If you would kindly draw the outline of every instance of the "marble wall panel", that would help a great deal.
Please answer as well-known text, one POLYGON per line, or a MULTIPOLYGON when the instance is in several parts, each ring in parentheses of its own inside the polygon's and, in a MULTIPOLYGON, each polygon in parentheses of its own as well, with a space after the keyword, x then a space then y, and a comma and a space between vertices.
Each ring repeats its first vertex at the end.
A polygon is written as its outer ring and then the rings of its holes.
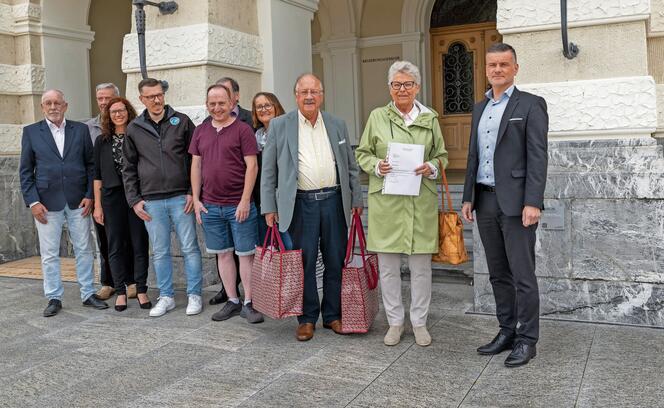
POLYGON ((571 214, 573 227, 572 236, 574 251, 571 259, 574 278, 599 279, 610 281, 631 281, 649 283, 664 283, 664 262, 662 253, 664 252, 664 200, 610 200, 573 200, 571 214))
POLYGON ((26 207, 22 197, 18 172, 19 156, 0 156, 0 263, 38 255, 38 242, 35 225, 30 212, 26 207))
MULTIPOLYGON (((540 293, 540 315, 550 318, 639 325, 659 327, 664 327, 664 285, 660 284, 574 280, 544 277, 538 278, 540 293)), ((495 304, 492 290, 487 274, 475 274, 475 294, 474 311, 481 313, 495 313, 495 304)))

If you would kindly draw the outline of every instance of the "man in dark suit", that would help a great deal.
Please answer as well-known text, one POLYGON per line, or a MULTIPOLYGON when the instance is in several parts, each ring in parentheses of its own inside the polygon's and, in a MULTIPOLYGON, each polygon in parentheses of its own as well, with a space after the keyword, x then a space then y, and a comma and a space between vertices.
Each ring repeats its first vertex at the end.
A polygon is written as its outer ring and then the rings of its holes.
POLYGON ((495 299, 500 331, 491 342, 476 349, 482 355, 493 355, 508 349, 513 350, 504 362, 507 367, 526 365, 536 354, 536 345, 539 335, 539 297, 537 280, 535 274, 535 252, 536 231, 542 209, 547 171, 547 146, 548 116, 545 99, 519 90, 514 85, 514 79, 518 71, 517 57, 514 49, 506 44, 499 43, 489 47, 486 56, 486 74, 492 87, 486 94, 487 98, 475 105, 472 116, 471 134, 463 198, 462 216, 471 223, 474 219, 471 211, 475 210, 481 239, 485 250, 488 268, 495 299))
POLYGON ((92 183, 94 174, 93 147, 88 128, 84 123, 64 120, 67 104, 60 90, 49 90, 42 95, 41 106, 46 120, 24 127, 19 172, 22 192, 25 203, 30 209, 35 220, 39 239, 45 296, 50 300, 44 312, 45 317, 53 316, 59 312, 64 289, 61 281, 59 251, 63 223, 67 222, 69 234, 76 256, 76 270, 83 305, 105 310, 109 306, 95 296, 93 262, 93 250, 90 239, 92 199, 93 195, 92 183))

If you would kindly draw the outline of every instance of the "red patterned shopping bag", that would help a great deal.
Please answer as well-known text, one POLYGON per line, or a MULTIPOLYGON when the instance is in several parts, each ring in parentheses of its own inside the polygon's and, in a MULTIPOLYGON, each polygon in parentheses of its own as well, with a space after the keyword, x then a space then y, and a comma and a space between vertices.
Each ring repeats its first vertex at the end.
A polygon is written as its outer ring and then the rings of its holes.
POLYGON ((352 219, 344 264, 342 271, 341 315, 342 326, 341 331, 345 333, 366 333, 370 328, 378 312, 378 264, 377 255, 373 254, 369 255, 365 254, 366 241, 360 215, 354 214, 352 219), (356 234, 358 238, 360 254, 354 254, 356 234))
POLYGON ((274 319, 281 319, 292 316, 297 316, 302 314, 303 301, 304 273, 301 250, 286 250, 276 227, 269 227, 262 247, 257 245, 252 270, 251 282, 252 288, 252 299, 253 307, 265 315, 274 319))

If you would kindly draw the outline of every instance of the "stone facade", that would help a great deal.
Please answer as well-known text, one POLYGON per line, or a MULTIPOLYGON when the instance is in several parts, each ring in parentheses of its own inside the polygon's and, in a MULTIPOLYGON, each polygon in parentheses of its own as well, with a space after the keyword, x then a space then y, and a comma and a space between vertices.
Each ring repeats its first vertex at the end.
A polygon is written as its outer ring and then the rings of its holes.
MULTIPOLYGON (((545 196, 545 208, 560 208, 564 220, 562 228, 551 229, 542 226, 538 229, 536 248, 537 275, 541 294, 541 315, 555 318, 635 324, 664 327, 664 239, 664 147, 651 138, 634 139, 555 142, 549 143, 549 171, 545 196)), ((493 312, 495 307, 481 240, 474 239, 475 261, 475 312, 493 312)), ((543 223, 547 217, 545 209, 543 223)))

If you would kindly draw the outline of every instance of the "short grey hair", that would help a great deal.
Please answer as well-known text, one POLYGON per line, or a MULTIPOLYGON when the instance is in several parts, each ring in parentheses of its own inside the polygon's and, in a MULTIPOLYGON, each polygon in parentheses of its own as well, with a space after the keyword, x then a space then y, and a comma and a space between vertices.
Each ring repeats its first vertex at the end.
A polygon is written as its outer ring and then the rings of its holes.
POLYGON ((306 72, 306 73, 301 74, 296 78, 293 89, 296 94, 297 92, 297 88, 301 80, 305 78, 306 77, 311 77, 315 79, 318 83, 320 86, 320 91, 324 91, 323 83, 322 82, 320 78, 315 74, 310 72, 306 72))
POLYGON ((408 61, 395 61, 390 67, 388 73, 388 86, 392 82, 394 77, 397 73, 401 73, 409 75, 412 77, 417 85, 421 85, 421 75, 418 67, 414 64, 408 61))
POLYGON ((45 98, 47 94, 52 93, 56 93, 65 103, 66 101, 65 96, 63 92, 61 90, 57 89, 49 89, 44 92, 41 97, 41 102, 43 103, 45 98))
POLYGON ((120 96, 120 92, 118 87, 115 84, 111 83, 101 83, 96 86, 96 91, 94 92, 97 92, 103 89, 113 89, 114 92, 116 96, 120 96))

